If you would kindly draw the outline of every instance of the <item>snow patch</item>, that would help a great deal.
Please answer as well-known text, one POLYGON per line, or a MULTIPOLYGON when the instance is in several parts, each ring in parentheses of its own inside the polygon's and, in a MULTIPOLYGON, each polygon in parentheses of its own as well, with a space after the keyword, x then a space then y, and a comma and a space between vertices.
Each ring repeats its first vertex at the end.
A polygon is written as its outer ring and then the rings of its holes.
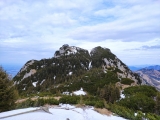
POLYGON ((33 82, 32 84, 35 88, 36 86, 37 82, 33 82))
MULTIPOLYGON (((60 104, 59 106, 55 107, 53 107, 49 108, 49 110, 52 114, 47 113, 43 111, 44 112, 40 111, 31 112, 24 114, 18 115, 6 118, 4 119, 7 120, 54 120, 68 120, 66 119, 73 120, 127 120, 121 117, 110 115, 112 116, 103 115, 95 111, 93 107, 78 108, 74 106, 67 104, 60 104)), ((32 110, 36 110, 38 108, 26 108, 24 109, 19 109, 6 112, 1 112, 0 114, 0 118, 5 116, 12 115, 24 112, 27 112, 32 110)))
POLYGON ((135 116, 137 116, 137 113, 134 113, 135 116))
POLYGON ((44 78, 43 81, 39 84, 42 85, 45 80, 44 78))
POLYGON ((102 72, 107 73, 107 71, 105 70, 102 72))
POLYGON ((80 89, 80 90, 73 92, 73 94, 78 95, 86 95, 86 92, 83 91, 83 88, 80 89))
POLYGON ((72 75, 73 72, 69 72, 69 75, 72 75))
POLYGON ((120 96, 122 100, 123 98, 124 100, 125 96, 122 92, 124 91, 121 91, 120 96))
POLYGON ((92 67, 91 63, 93 62, 91 60, 89 63, 88 69, 90 70, 92 67))

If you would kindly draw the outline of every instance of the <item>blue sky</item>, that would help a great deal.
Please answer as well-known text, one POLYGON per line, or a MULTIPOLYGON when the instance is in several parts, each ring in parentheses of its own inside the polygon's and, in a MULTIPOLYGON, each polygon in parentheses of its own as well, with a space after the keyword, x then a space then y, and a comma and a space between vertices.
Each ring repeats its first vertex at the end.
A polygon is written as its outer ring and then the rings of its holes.
POLYGON ((35 59, 39 60, 45 58, 50 58, 54 56, 54 52, 60 48, 64 44, 68 44, 72 46, 77 46, 86 49, 90 50, 96 46, 100 46, 108 48, 119 58, 128 65, 160 64, 160 0, 93 0, 25 0, 0 0, 0 64, 22 64, 22 65, 31 59, 35 59))

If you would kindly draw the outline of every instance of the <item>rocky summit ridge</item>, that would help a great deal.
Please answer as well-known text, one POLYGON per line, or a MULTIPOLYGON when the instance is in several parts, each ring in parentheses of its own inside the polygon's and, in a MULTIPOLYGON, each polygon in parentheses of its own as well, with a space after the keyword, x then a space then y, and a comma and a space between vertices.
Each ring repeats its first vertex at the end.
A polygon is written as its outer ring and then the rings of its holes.
POLYGON ((58 57, 67 55, 74 54, 82 52, 84 52, 88 53, 88 51, 84 49, 78 47, 72 46, 67 45, 69 44, 65 44, 61 47, 60 48, 60 49, 55 52, 54 57, 54 58, 58 58, 58 57))
POLYGON ((13 79, 13 80, 19 91, 21 94, 21 92, 32 93, 49 90, 47 91, 57 92, 57 90, 61 91, 62 92, 66 90, 70 91, 78 89, 82 87, 87 91, 90 88, 86 87, 90 85, 97 84, 94 86, 98 87, 103 86, 106 84, 112 83, 117 83, 117 82, 121 83, 122 79, 126 78, 131 80, 133 81, 133 85, 142 84, 146 84, 137 74, 132 72, 117 56, 112 53, 110 49, 106 48, 103 48, 99 46, 92 49, 90 53, 86 50, 78 47, 72 46, 68 46, 70 45, 66 44, 59 48, 60 49, 55 52, 54 57, 50 58, 51 59, 31 60, 29 61, 24 65, 13 79), (92 81, 95 80, 94 82, 92 81), (103 82, 101 83, 98 82, 103 82))

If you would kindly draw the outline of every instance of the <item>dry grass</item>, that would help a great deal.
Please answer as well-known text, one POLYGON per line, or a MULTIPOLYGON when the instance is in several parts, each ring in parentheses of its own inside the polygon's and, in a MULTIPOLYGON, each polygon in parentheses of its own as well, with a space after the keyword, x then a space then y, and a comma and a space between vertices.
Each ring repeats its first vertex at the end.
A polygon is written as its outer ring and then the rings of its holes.
POLYGON ((85 108, 87 106, 84 104, 76 104, 75 106, 78 108, 85 108))
POLYGON ((125 85, 123 83, 121 86, 123 91, 125 88, 132 87, 129 85, 125 85))
POLYGON ((137 84, 135 82, 130 85, 120 84, 122 83, 118 82, 114 85, 116 85, 116 87, 118 87, 122 89, 123 90, 126 88, 133 86, 137 86, 137 84))
POLYGON ((29 98, 24 98, 26 99, 20 99, 15 102, 16 103, 20 103, 24 102, 29 98))
POLYGON ((57 97, 52 97, 57 100, 58 100, 62 97, 59 96, 57 97))
MULTIPOLYGON (((53 98, 57 100, 58 100, 62 97, 59 96, 57 97, 32 97, 31 100, 35 101, 39 98, 42 99, 46 99, 53 98)), ((20 99, 15 102, 16 103, 20 103, 24 102, 28 99, 30 98, 26 98, 24 99, 20 99)))
POLYGON ((112 115, 112 112, 104 108, 103 109, 99 108, 94 108, 94 110, 101 114, 107 115, 108 116, 112 115))

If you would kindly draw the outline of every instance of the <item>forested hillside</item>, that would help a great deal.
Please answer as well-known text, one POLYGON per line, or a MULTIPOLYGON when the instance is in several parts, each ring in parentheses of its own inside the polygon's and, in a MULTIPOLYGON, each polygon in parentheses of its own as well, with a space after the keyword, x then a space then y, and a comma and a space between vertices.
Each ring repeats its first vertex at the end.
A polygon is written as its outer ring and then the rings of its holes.
POLYGON ((59 50, 55 52, 54 57, 53 57, 49 59, 43 59, 39 61, 35 60, 32 60, 28 61, 15 77, 13 79, 20 93, 34 93, 47 91, 55 93, 57 90, 63 92, 66 90, 72 91, 78 89, 81 87, 88 91, 92 94, 96 94, 95 92, 99 88, 103 87, 107 84, 119 82, 123 82, 123 78, 127 78, 132 81, 133 84, 141 84, 142 82, 137 74, 131 72, 127 66, 112 53, 109 49, 100 47, 100 46, 95 48, 89 53, 88 51, 81 48, 75 47, 76 46, 63 45, 59 50))
POLYGON ((14 83, 18 90, 21 97, 23 98, 30 97, 26 100, 17 104, 17 108, 21 108, 31 106, 33 107, 42 106, 46 104, 54 104, 58 105, 59 103, 70 104, 78 104, 81 106, 90 105, 99 108, 106 108, 111 111, 118 115, 128 119, 135 120, 140 120, 146 118, 150 120, 156 120, 160 119, 159 114, 160 116, 160 94, 155 88, 150 86, 146 86, 146 83, 138 74, 134 73, 119 59, 107 48, 97 47, 92 49, 90 53, 86 50, 73 46, 63 45, 59 50, 55 52, 54 57, 47 59, 43 59, 39 61, 35 60, 31 60, 27 62, 13 79, 14 83), (85 95, 77 96, 74 94, 74 92, 81 89, 86 93, 85 95), (38 95, 38 98, 31 98, 38 95), (58 101, 55 97, 59 97, 58 101), (43 99, 47 96, 47 98, 43 99))

